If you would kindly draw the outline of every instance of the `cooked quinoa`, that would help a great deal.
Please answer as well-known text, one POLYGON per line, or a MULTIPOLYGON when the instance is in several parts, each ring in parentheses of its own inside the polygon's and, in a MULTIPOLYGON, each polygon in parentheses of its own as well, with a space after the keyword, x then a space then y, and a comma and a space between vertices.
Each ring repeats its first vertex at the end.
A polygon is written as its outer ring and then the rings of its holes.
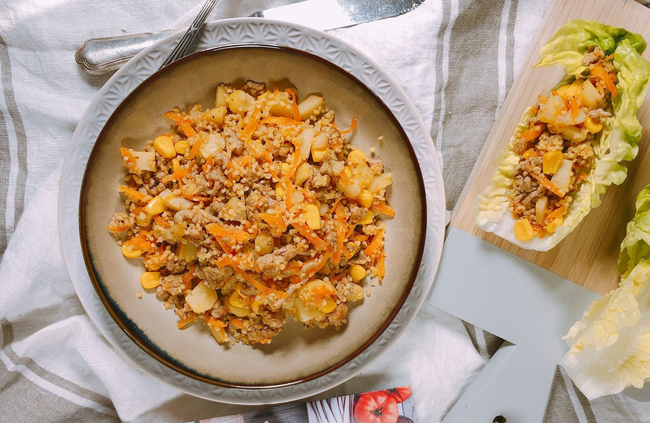
POLYGON ((612 56, 605 57, 602 51, 596 47, 588 50, 582 63, 589 68, 589 75, 566 84, 553 91, 547 96, 540 96, 537 104, 532 110, 534 114, 529 120, 530 128, 519 135, 513 149, 519 156, 519 162, 516 166, 510 196, 510 211, 515 220, 515 236, 523 242, 536 236, 543 237, 548 233, 553 233, 561 225, 574 195, 593 169, 594 145, 605 130, 602 122, 612 114, 612 98, 617 96, 615 68, 611 62, 612 56))
POLYGON ((197 104, 184 111, 176 108, 164 115, 173 123, 171 131, 148 142, 143 152, 122 147, 121 152, 128 174, 119 190, 124 194, 126 211, 115 213, 107 229, 115 235, 125 257, 132 259, 141 257, 146 270, 141 277, 142 287, 153 292, 180 317, 178 329, 194 322, 205 324, 219 343, 267 344, 281 331, 290 315, 310 327, 340 327, 346 323, 349 303, 364 299, 363 281, 371 276, 382 280, 385 274, 384 236, 386 228, 379 216, 391 218, 396 214, 386 202, 386 189, 392 182, 390 173, 385 173, 382 159, 369 156, 351 146, 345 136, 356 128, 356 119, 345 132, 336 126, 334 112, 327 109, 321 96, 311 95, 298 104, 295 90, 268 90, 264 83, 248 81, 240 90, 226 84, 217 87, 215 108, 204 110, 197 104))

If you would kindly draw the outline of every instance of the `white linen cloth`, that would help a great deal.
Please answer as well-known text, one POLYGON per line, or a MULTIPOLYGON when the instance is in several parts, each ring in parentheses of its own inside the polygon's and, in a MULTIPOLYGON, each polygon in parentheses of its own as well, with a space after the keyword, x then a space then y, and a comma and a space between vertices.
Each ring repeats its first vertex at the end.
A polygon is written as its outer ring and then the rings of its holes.
MULTIPOLYGON (((0 3, 0 182, 0 340, 0 421, 184 421, 242 412, 250 408, 211 402, 186 395, 143 373, 118 354, 99 333, 80 305, 64 265, 59 241, 56 211, 60 170, 72 133, 86 106, 108 78, 88 75, 74 63, 74 51, 88 38, 154 31, 187 26, 201 8, 202 0, 180 2, 140 1, 4 0, 0 3)), ((417 9, 400 17, 332 31, 376 60, 402 85, 417 107, 435 140, 444 169, 448 207, 454 204, 550 1, 500 0, 490 1, 428 0, 417 9)), ((400 340, 366 370, 343 385, 317 396, 321 398, 407 384, 413 387, 419 422, 439 422, 492 354, 498 339, 426 304, 400 340)), ((584 405, 575 391, 570 399, 582 406, 573 408, 577 421, 592 422, 601 415, 608 421, 650 421, 648 408, 619 396, 584 405)), ((291 1, 285 0, 220 0, 210 19, 240 16, 291 1)), ((573 417, 552 403, 546 421, 574 421, 573 417)), ((570 382, 556 393, 557 403, 566 403, 570 382)))

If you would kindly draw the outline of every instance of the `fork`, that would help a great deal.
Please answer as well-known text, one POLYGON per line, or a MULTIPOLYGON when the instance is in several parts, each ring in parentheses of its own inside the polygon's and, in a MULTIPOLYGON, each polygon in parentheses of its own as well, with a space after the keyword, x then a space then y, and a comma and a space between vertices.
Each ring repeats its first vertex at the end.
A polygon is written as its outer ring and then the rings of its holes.
POLYGON ((185 33, 169 56, 162 65, 161 68, 162 68, 179 59, 185 56, 189 48, 196 37, 199 33, 207 17, 213 9, 219 0, 207 0, 201 10, 185 33))

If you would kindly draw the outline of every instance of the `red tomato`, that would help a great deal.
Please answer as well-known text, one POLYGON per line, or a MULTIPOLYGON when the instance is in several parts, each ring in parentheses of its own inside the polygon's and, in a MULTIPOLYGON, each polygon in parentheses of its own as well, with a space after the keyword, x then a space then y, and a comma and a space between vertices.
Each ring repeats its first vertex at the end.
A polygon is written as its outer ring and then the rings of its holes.
POLYGON ((396 403, 401 403, 407 399, 412 395, 412 390, 410 386, 405 386, 401 387, 393 388, 387 390, 388 395, 394 399, 395 399, 396 403))
POLYGON ((399 416, 397 404, 394 398, 390 397, 386 392, 382 391, 366 393, 360 395, 358 400, 354 407, 354 418, 359 423, 396 423, 399 416))

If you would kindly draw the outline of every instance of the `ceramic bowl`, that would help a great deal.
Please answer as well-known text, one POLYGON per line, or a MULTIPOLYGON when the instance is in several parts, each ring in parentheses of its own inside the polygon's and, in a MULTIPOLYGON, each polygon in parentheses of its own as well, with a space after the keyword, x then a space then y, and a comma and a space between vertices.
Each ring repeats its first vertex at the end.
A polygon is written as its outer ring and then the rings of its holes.
POLYGON ((128 95, 107 121, 92 150, 83 180, 80 205, 80 232, 83 255, 90 278, 108 312, 134 343, 165 365, 191 378, 220 386, 247 389, 278 388, 319 378, 350 361, 371 345, 388 326, 406 299, 414 282, 422 256, 426 226, 426 200, 423 180, 413 148, 399 122, 375 94, 350 73, 319 57, 292 48, 260 45, 224 46, 195 53, 155 73, 128 95), (140 259, 125 259, 106 227, 115 211, 124 211, 123 199, 116 189, 127 173, 121 162, 120 147, 142 149, 147 141, 170 130, 170 122, 162 115, 174 107, 185 108, 196 103, 213 108, 216 87, 221 83, 242 84, 248 79, 265 82, 269 86, 297 88, 299 100, 312 93, 322 94, 328 107, 336 112, 336 123, 346 128, 355 116, 359 125, 349 138, 352 144, 368 153, 372 145, 393 177, 393 185, 388 191, 388 202, 396 210, 396 218, 386 221, 386 276, 383 283, 371 288, 367 280, 363 287, 371 289, 371 296, 351 306, 347 324, 339 330, 306 329, 290 318, 284 330, 268 345, 218 345, 202 324, 194 324, 183 330, 177 330, 178 317, 170 310, 166 310, 153 292, 145 292, 138 283, 144 268, 140 259))

